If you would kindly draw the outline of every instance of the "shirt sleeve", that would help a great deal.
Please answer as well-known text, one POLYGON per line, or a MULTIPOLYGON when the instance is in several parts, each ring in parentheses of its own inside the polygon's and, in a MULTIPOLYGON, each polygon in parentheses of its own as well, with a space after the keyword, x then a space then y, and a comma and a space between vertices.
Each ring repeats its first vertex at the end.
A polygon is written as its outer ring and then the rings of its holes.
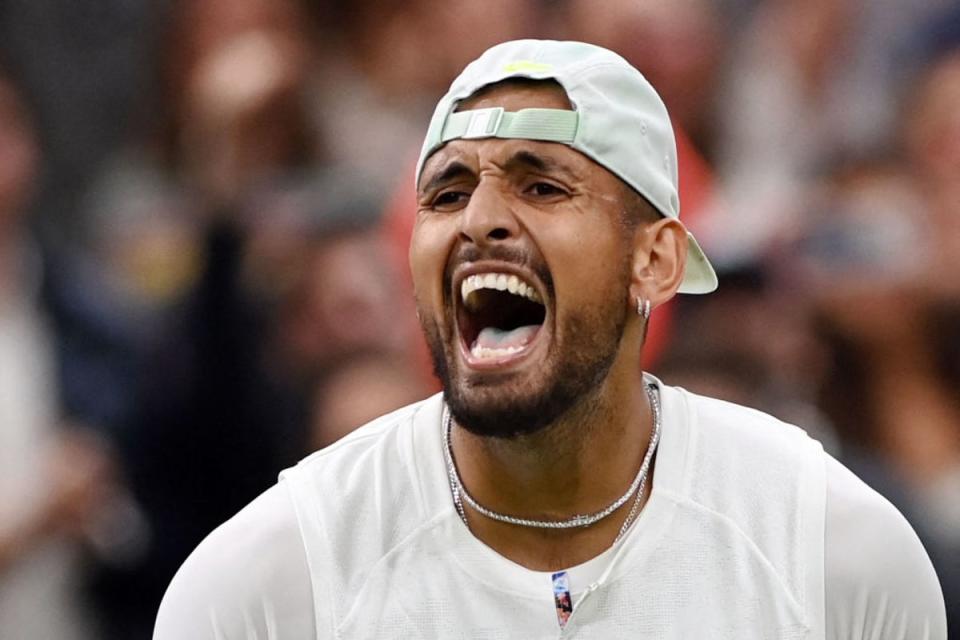
POLYGON ((233 518, 211 533, 190 556, 174 577, 162 601, 152 640, 316 640, 312 590, 306 557, 292 501, 285 487, 276 485, 264 493, 233 518))
POLYGON ((897 509, 837 461, 828 456, 826 468, 827 487, 825 541, 826 640, 947 640, 945 605, 940 586, 930 560, 915 532, 897 509))

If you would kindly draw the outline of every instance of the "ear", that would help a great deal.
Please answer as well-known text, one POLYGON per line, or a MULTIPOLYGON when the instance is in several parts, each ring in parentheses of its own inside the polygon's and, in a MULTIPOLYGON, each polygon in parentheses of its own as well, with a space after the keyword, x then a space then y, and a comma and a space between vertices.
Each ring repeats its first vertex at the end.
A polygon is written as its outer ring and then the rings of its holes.
POLYGON ((664 303, 675 295, 682 281, 686 262, 688 242, 686 229, 680 221, 674 218, 663 218, 653 223, 639 226, 635 233, 633 252, 633 264, 630 288, 631 304, 635 305, 637 297, 650 300, 652 308, 664 303))

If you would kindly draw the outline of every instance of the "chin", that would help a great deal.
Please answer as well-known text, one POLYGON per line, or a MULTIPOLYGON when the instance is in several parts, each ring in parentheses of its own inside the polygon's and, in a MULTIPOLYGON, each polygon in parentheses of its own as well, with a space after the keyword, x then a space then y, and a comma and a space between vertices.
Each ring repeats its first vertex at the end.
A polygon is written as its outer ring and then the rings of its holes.
POLYGON ((509 439, 534 434, 545 429, 570 408, 571 399, 558 396, 555 384, 544 388, 542 377, 536 389, 533 384, 525 384, 509 377, 494 384, 444 384, 444 396, 454 420, 469 432, 479 436, 509 439))
MULTIPOLYGON (((599 307, 578 309, 557 320, 552 302, 554 290, 549 275, 503 263, 496 268, 502 273, 488 273, 475 265, 447 279, 449 293, 443 314, 420 306, 421 323, 437 377, 442 384, 446 401, 456 423, 472 433, 483 437, 516 438, 536 433, 556 424, 577 407, 584 406, 597 397, 620 350, 627 317, 621 294, 615 293, 599 307)), ((629 272, 625 271, 616 292, 626 290, 629 272)))

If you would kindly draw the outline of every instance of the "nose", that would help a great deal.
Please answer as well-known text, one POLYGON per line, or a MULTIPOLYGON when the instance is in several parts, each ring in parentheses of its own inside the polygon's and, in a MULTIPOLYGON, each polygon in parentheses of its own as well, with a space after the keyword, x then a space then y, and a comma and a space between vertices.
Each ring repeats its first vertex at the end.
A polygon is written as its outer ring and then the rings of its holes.
POLYGON ((481 181, 474 190, 467 205, 462 212, 460 234, 462 240, 481 246, 488 245, 518 236, 519 226, 509 200, 496 185, 481 181))

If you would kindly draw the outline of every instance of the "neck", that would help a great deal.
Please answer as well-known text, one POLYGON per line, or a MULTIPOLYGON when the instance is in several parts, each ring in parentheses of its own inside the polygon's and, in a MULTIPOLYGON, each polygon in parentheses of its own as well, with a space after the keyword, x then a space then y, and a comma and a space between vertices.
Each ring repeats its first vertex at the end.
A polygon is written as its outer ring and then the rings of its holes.
MULTIPOLYGON (((564 416, 538 433, 510 439, 501 439, 478 436, 458 427, 452 432, 452 447, 461 479, 467 491, 482 505, 500 513, 537 520, 564 520, 579 514, 591 514, 606 508, 626 491, 638 472, 652 433, 652 412, 643 386, 644 382, 635 357, 617 364, 595 392, 577 402, 564 416)), ((589 527, 560 530, 529 529, 491 520, 467 508, 468 521, 474 534, 494 549, 527 567, 552 570, 578 564, 600 553, 612 543, 634 501, 630 499, 612 515, 589 527)))

